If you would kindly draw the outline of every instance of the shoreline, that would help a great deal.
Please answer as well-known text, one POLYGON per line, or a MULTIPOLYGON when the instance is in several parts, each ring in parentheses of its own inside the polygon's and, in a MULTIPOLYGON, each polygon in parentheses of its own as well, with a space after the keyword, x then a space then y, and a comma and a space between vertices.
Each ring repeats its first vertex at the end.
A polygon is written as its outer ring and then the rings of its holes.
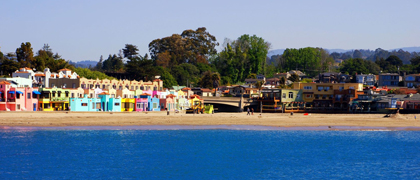
POLYGON ((190 114, 174 114, 172 111, 169 116, 164 112, 59 112, 0 112, 0 129, 8 129, 20 127, 68 127, 67 129, 75 128, 84 129, 82 128, 108 127, 115 129, 110 127, 141 129, 153 128, 158 130, 161 129, 174 129, 178 128, 187 129, 193 127, 192 129, 248 129, 263 130, 267 129, 292 130, 308 129, 319 130, 351 130, 355 129, 360 130, 420 130, 420 119, 415 118, 416 114, 400 114, 392 115, 388 118, 382 117, 386 114, 315 114, 305 115, 302 113, 294 113, 293 117, 289 114, 271 113, 263 113, 260 117, 259 112, 247 117, 246 112, 240 113, 190 114))
POLYGON ((200 125, 196 126, 184 125, 142 125, 138 126, 0 126, 0 131, 14 130, 23 131, 51 130, 53 131, 58 130, 82 130, 80 131, 89 130, 146 130, 144 131, 153 130, 230 130, 253 131, 275 131, 279 130, 284 131, 420 131, 420 127, 375 127, 353 126, 322 126, 290 127, 264 126, 240 125, 200 125))

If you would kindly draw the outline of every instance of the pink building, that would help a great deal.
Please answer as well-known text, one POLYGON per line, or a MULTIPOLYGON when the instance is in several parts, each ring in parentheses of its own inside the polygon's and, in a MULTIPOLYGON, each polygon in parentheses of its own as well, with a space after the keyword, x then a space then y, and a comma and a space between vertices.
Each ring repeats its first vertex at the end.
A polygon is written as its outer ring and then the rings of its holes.
POLYGON ((170 95, 167 95, 165 99, 160 99, 159 104, 160 102, 161 108, 162 111, 166 110, 173 111, 175 110, 175 108, 176 96, 172 94, 168 94, 170 95))
POLYGON ((10 83, 6 81, 2 81, 1 83, 0 81, 0 111, 34 111, 38 110, 38 95, 40 94, 37 90, 37 88, 21 87, 11 87, 10 83))
POLYGON ((135 110, 136 111, 140 112, 144 111, 148 111, 149 102, 151 98, 150 94, 144 93, 139 96, 139 97, 135 99, 135 105, 136 103, 135 110))

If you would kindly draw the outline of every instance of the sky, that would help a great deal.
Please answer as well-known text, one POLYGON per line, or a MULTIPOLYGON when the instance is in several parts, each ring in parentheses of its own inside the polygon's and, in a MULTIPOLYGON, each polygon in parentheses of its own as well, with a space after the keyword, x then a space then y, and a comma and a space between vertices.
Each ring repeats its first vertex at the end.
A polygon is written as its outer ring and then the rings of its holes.
MULTIPOLYGON (((196 1, 170 0, 166 1, 156 0, 151 1, 139 0, 72 0, 68 1, 46 0, 14 0, 1 2, 0 19, 0 49, 3 53, 14 52, 22 42, 31 42, 35 54, 45 44, 49 44, 53 52, 61 55, 64 59, 73 61, 90 60, 98 61, 102 54, 106 59, 109 54, 116 54, 128 44, 138 45, 139 53, 143 55, 148 52, 148 45, 152 40, 178 34, 185 30, 206 27, 208 32, 216 37, 219 43, 223 44, 225 38, 236 39, 244 34, 256 35, 271 43, 271 50, 288 48, 319 47, 330 49, 390 49, 415 46, 420 46, 420 22, 418 12, 420 0, 347 0, 298 0, 294 1, 270 0, 230 0, 196 1)), ((217 47, 217 51, 221 51, 222 47, 217 47)))

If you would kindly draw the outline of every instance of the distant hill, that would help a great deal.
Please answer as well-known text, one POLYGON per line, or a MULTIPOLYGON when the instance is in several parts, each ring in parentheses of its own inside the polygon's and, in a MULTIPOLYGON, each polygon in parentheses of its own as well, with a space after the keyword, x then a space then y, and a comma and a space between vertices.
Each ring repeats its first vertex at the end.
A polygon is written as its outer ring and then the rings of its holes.
MULTIPOLYGON (((398 48, 387 50, 391 52, 393 51, 397 51, 401 49, 408 52, 412 53, 413 52, 420 52, 420 47, 404 47, 402 48, 398 48)), ((271 56, 276 55, 281 55, 286 50, 284 49, 276 49, 268 51, 267 57, 271 58, 271 56)), ((326 49, 330 54, 334 52, 341 53, 345 53, 352 52, 356 49, 326 49)))
POLYGON ((85 68, 89 68, 89 66, 94 67, 97 65, 98 61, 86 60, 82 60, 84 61, 74 62, 70 61, 69 63, 77 68, 78 67, 85 68))

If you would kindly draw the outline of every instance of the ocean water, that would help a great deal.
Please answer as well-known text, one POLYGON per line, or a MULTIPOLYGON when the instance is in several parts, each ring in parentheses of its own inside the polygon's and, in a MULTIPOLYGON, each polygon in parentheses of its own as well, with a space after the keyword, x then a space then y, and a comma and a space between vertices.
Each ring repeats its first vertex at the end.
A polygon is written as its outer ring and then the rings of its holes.
POLYGON ((0 133, 0 179, 420 179, 420 131, 301 131, 267 130, 120 130, 86 130, 68 129, 8 130, 2 129, 0 133))

